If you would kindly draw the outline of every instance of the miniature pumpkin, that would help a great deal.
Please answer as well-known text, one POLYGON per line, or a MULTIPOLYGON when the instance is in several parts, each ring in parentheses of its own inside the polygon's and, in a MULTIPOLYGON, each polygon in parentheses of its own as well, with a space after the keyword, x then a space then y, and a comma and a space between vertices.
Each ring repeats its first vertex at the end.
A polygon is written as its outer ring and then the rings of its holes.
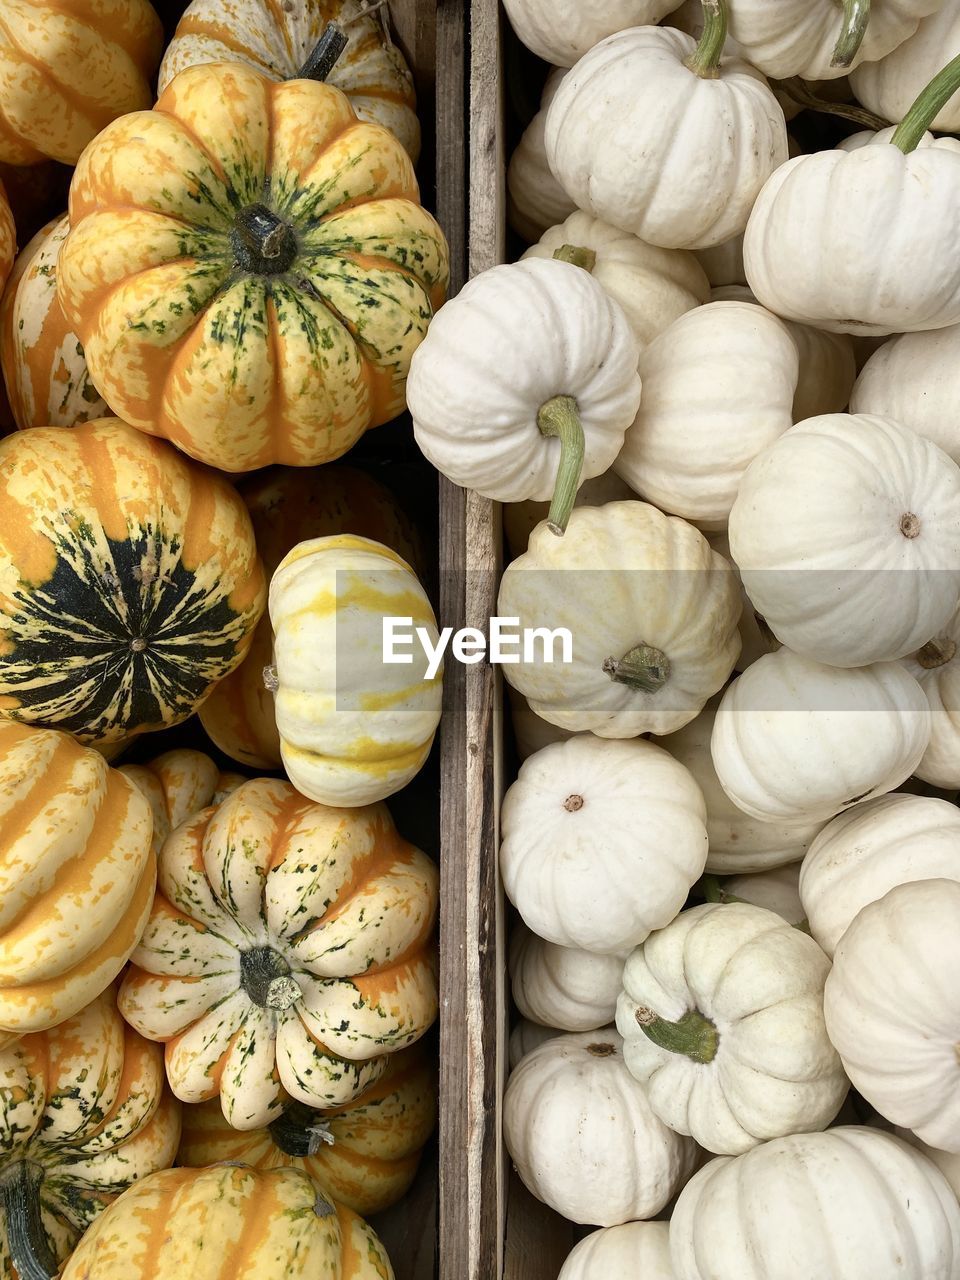
POLYGON ((510 1035, 508 1046, 509 1067, 512 1071, 523 1058, 548 1040, 565 1034, 560 1030, 543 1026, 522 1018, 517 1023, 510 1035))
MULTIPOLYGON (((851 73, 851 86, 859 102, 885 120, 901 120, 917 96, 948 59, 960 52, 960 8, 955 0, 943 0, 934 6, 930 0, 907 0, 914 9, 921 7, 926 11, 912 35, 883 57, 872 54, 851 73)), ((951 132, 960 128, 960 109, 955 98, 950 98, 930 122, 930 129, 951 132)))
POLYGON ((533 243, 549 228, 561 222, 575 210, 576 206, 553 175, 547 162, 545 144, 547 110, 566 72, 561 68, 553 68, 547 77, 542 94, 540 107, 524 131, 511 156, 507 169, 507 219, 510 226, 528 243, 533 243))
POLYGON ((106 989, 124 966, 144 929, 156 883, 156 864, 151 845, 152 824, 150 805, 130 780, 106 764, 100 753, 80 746, 66 734, 0 721, 0 828, 6 853, 0 886, 0 1036, 45 1030, 71 1017, 106 989))
POLYGON ((642 1087, 631 1078, 622 1059, 623 1044, 617 1032, 609 1030, 553 1037, 522 1059, 510 1076, 503 1102, 503 1138, 518 1174, 531 1193, 571 1221, 606 1226, 656 1216, 690 1175, 696 1160, 696 1144, 662 1125, 649 1107, 642 1087))
POLYGON ((693 719, 729 676, 739 651, 738 620, 741 606, 737 576, 694 527, 641 502, 631 501, 574 509, 564 538, 556 538, 546 522, 532 531, 527 552, 507 566, 499 590, 498 615, 519 618, 520 627, 566 628, 572 639, 572 662, 544 662, 542 651, 504 668, 505 678, 526 697, 535 713, 565 729, 589 730, 602 737, 631 737, 644 732, 669 733, 693 719))
POLYGON ((263 1280, 390 1280, 393 1272, 383 1246, 370 1226, 345 1207, 330 1203, 321 1189, 307 1174, 297 1169, 257 1170, 227 1163, 206 1169, 166 1169, 137 1182, 100 1216, 67 1263, 59 1280, 186 1280, 219 1280, 248 1276, 263 1280))
POLYGON ((184 720, 197 708, 217 680, 241 663, 264 605, 265 585, 246 508, 230 484, 184 458, 164 442, 152 440, 116 419, 101 419, 72 429, 50 428, 17 433, 0 442, 0 712, 13 719, 64 728, 85 741, 106 744, 184 720))
POLYGON ((919 683, 926 696, 932 719, 932 729, 929 744, 915 771, 916 777, 935 786, 950 790, 960 788, 960 656, 957 649, 960 644, 960 608, 947 625, 916 652, 903 660, 903 664, 919 683))
POLYGON ((187 748, 179 748, 165 753, 146 764, 122 765, 119 771, 132 780, 150 803, 153 816, 153 845, 157 855, 172 831, 188 818, 210 805, 217 805, 246 780, 242 775, 222 772, 212 758, 202 752, 187 748))
POLYGON ((922 879, 900 884, 859 912, 837 944, 825 990, 824 1007, 828 1031, 855 1089, 889 1121, 911 1129, 923 1142, 946 1151, 960 1151, 960 1094, 957 1087, 960 1063, 956 1046, 960 1040, 960 1010, 950 977, 960 962, 960 885, 953 879, 922 879))
POLYGON ((175 1095, 194 1104, 219 1096, 226 1120, 237 1129, 258 1129, 278 1118, 289 1097, 317 1108, 349 1103, 384 1073, 388 1055, 414 1042, 429 1028, 438 1007, 430 940, 437 903, 437 871, 427 857, 400 838, 384 806, 348 811, 312 804, 283 782, 257 778, 236 789, 218 808, 205 810, 179 827, 167 840, 160 855, 158 896, 118 998, 122 1014, 146 1038, 166 1042, 166 1072, 175 1095))
POLYGON ((745 228, 754 201, 766 180, 788 157, 784 113, 762 75, 738 58, 720 59, 726 32, 726 5, 714 4, 705 10, 708 19, 700 42, 670 27, 639 26, 611 36, 586 53, 564 79, 548 111, 545 137, 548 165, 577 206, 651 244, 676 248, 703 248, 726 242, 745 228))
POLYGON ((738 1154, 772 1138, 823 1129, 834 1119, 849 1086, 824 1024, 823 989, 831 963, 815 941, 771 911, 747 903, 707 904, 682 912, 669 926, 653 934, 626 960, 616 1025, 624 1040, 624 1060, 631 1075, 643 1085, 652 1111, 675 1131, 692 1136, 704 1149, 721 1154, 738 1154))
POLYGON ((509 967, 513 999, 521 1015, 540 1024, 568 1031, 593 1030, 610 1024, 614 1018, 625 956, 593 953, 555 944, 540 938, 519 921, 511 933, 509 967))
POLYGON ((430 601, 411 567, 395 551, 370 539, 344 534, 302 542, 286 555, 271 580, 269 608, 274 637, 274 670, 269 678, 276 691, 275 713, 282 760, 288 776, 302 793, 325 804, 353 807, 380 801, 407 785, 425 763, 440 721, 443 671, 426 677, 427 658, 411 635, 410 665, 384 662, 384 618, 399 617, 425 632, 435 648, 439 635, 430 601))
POLYGON ((0 1274, 25 1280, 57 1271, 87 1227, 132 1181, 173 1164, 180 1133, 180 1104, 166 1091, 161 1051, 124 1024, 116 1009, 114 989, 108 988, 90 1004, 53 1029, 28 1035, 0 1052, 0 1184, 6 1224, 0 1230, 0 1274))
POLYGON ((82 343, 93 382, 114 410, 143 432, 166 437, 191 456, 233 473, 280 462, 304 466, 328 461, 346 452, 365 430, 402 412, 408 364, 447 285, 447 249, 437 222, 420 208, 412 163, 393 135, 380 126, 358 122, 345 94, 323 83, 295 79, 278 85, 239 63, 189 67, 166 88, 153 111, 128 115, 105 129, 83 155, 70 188, 70 233, 59 256, 58 293, 66 315, 82 343))
POLYGON ((0 365, 17 427, 70 426, 107 415, 111 412, 90 379, 82 347, 65 316, 56 294, 57 266, 60 249, 69 229, 69 219, 65 215, 51 221, 35 235, 18 257, 0 306, 0 365))
POLYGON ((347 95, 359 119, 383 125, 396 135, 415 163, 420 151, 420 134, 413 80, 400 49, 392 42, 383 10, 365 12, 370 6, 362 0, 298 0, 296 6, 279 5, 270 0, 191 0, 181 17, 160 68, 158 89, 161 94, 180 71, 199 63, 240 62, 277 81, 309 76, 310 57, 329 22, 337 22, 348 40, 327 80, 347 95))
POLYGON ((640 1275, 645 1280, 674 1280, 669 1251, 669 1224, 661 1221, 627 1223, 598 1230, 579 1242, 568 1256, 561 1269, 558 1280, 631 1280, 640 1275))
POLYGON ((354 1101, 334 1110, 315 1111, 293 1103, 267 1128, 243 1132, 228 1125, 216 1100, 185 1109, 185 1124, 177 1161, 183 1166, 200 1167, 226 1161, 244 1163, 258 1169, 292 1167, 304 1170, 329 1193, 335 1201, 365 1216, 384 1210, 400 1200, 414 1180, 422 1149, 435 1127, 437 1106, 435 1070, 419 1047, 392 1055, 382 1077, 354 1101))
POLYGON ((504 5, 512 27, 523 44, 548 63, 563 67, 571 67, 598 42, 616 32, 627 28, 657 23, 674 6, 674 0, 559 0, 505 0, 504 5))
MULTIPOLYGON (((298 543, 319 536, 350 533, 374 539, 394 549, 415 567, 423 556, 418 535, 390 492, 370 476, 353 468, 332 465, 318 469, 275 468, 251 478, 239 487, 250 514, 258 550, 268 576, 273 574, 286 554, 298 543)), ((280 738, 276 726, 273 695, 264 683, 263 670, 272 663, 272 633, 269 617, 263 616, 256 630, 247 657, 236 670, 219 682, 201 708, 200 719, 207 734, 222 751, 247 766, 271 770, 281 768, 280 738)))
POLYGON ((6 0, 0 25, 0 61, 4 72, 0 87, 0 162, 16 165, 33 165, 47 158, 74 165, 85 147, 101 129, 117 117, 151 105, 151 83, 161 55, 163 34, 160 20, 148 0, 73 0, 68 6, 53 0, 6 0))
POLYGON ((730 877, 723 882, 720 891, 720 900, 724 902, 745 902, 774 912, 792 925, 807 929, 806 913, 799 894, 800 863, 796 862, 786 866, 730 877))

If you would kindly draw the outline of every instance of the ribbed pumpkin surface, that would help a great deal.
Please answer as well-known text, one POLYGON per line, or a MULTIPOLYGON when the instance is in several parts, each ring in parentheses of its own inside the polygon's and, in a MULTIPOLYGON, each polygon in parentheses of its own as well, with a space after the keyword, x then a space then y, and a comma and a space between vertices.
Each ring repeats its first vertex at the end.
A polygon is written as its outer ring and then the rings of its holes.
POLYGON ((16 231, 12 212, 3 186, 0 183, 0 288, 2 288, 10 273, 13 266, 16 253, 16 231))
MULTIPOLYGON (((284 556, 298 543, 316 537, 346 533, 362 536, 386 544, 416 567, 423 557, 418 535, 388 490, 366 473, 344 466, 332 466, 314 470, 275 468, 239 486, 249 510, 259 551, 268 577, 274 573, 284 556)), ((263 669, 272 663, 272 630, 266 615, 257 627, 249 654, 238 669, 219 683, 199 713, 205 730, 218 747, 240 763, 258 768, 279 769, 281 765, 280 740, 274 713, 274 698, 264 685, 263 669)))
POLYGON ((205 1170, 177 1169, 161 1171, 135 1184, 100 1216, 65 1266, 60 1280, 393 1280, 394 1273, 380 1241, 368 1225, 345 1208, 333 1206, 305 1173, 291 1169, 260 1172, 244 1167, 222 1166, 205 1170))
POLYGON ((60 248, 70 228, 66 215, 50 222, 35 235, 18 256, 4 292, 0 315, 0 363, 15 424, 20 428, 47 426, 70 426, 106 415, 111 412, 91 382, 82 347, 61 309, 56 292, 56 273, 60 248))
POLYGON ((341 1108, 319 1111, 293 1105, 270 1127, 242 1133, 228 1125, 216 1100, 185 1109, 185 1125, 177 1160, 184 1165, 196 1167, 234 1160, 258 1168, 294 1167, 303 1169, 322 1185, 334 1200, 366 1216, 390 1207, 406 1193, 415 1176, 422 1150, 436 1123, 436 1070, 418 1048, 393 1055, 383 1076, 357 1099, 341 1108))
POLYGON ((287 1095, 316 1108, 350 1102, 384 1073, 388 1054, 410 1045, 428 1029, 437 1012, 437 995, 431 939, 437 901, 437 872, 427 857, 399 837, 384 806, 339 811, 306 801, 287 783, 259 778, 243 785, 215 809, 208 809, 177 828, 160 854, 159 893, 118 999, 122 1013, 141 1034, 166 1043, 167 1076, 177 1097, 194 1104, 219 1096, 225 1116, 235 1128, 257 1129, 277 1118, 287 1095))
POLYGON ((151 847, 152 822, 149 804, 130 781, 108 765, 97 752, 83 748, 65 734, 0 721, 0 1032, 21 1033, 49 1028, 77 1012, 110 985, 132 952, 148 917, 156 880, 156 864, 151 847))
POLYGON ((148 0, 5 0, 0 9, 0 161, 17 165, 35 164, 47 157, 72 165, 95 134, 117 116, 148 106, 152 98, 150 83, 162 50, 162 27, 148 0))
POLYGON ((358 122, 346 96, 330 86, 302 79, 276 84, 243 65, 189 67, 164 91, 154 111, 128 115, 105 129, 78 164, 70 194, 71 231, 61 251, 57 286, 64 311, 81 340, 94 383, 115 412, 145 432, 166 437, 192 456, 234 473, 278 462, 304 466, 328 461, 344 453, 368 427, 388 421, 403 410, 408 365, 446 288, 447 247, 436 221, 420 208, 412 161, 391 133, 379 126, 358 122))
POLYGON ((112 743, 132 734, 173 724, 190 716, 217 681, 241 662, 263 608, 264 580, 245 506, 228 483, 115 419, 104 419, 69 430, 54 428, 20 432, 0 442, 0 712, 18 720, 61 727, 88 741, 112 743))
POLYGON ((328 77, 328 82, 347 94, 359 118, 386 126, 396 135, 415 162, 420 151, 420 132, 412 78, 401 53, 392 42, 381 10, 365 16, 361 0, 300 0, 295 4, 284 4, 277 0, 193 0, 181 19, 160 67, 159 86, 161 93, 176 74, 192 64, 218 62, 241 62, 278 81, 295 78, 331 20, 340 24, 349 42, 328 77))
MULTIPOLYGON (((29 1035, 0 1053, 0 1182, 16 1177, 25 1161, 31 1189, 30 1200, 39 1203, 42 1225, 56 1260, 64 1260, 84 1230, 132 1181, 172 1164, 180 1135, 180 1105, 166 1090, 161 1051, 126 1026, 116 1010, 114 988, 109 989, 78 1013, 54 1029, 29 1035)), ((6 1221, 0 1228, 0 1276, 13 1277, 6 1221)))
POLYGON ((122 765, 120 771, 133 781, 149 802, 153 813, 153 847, 158 854, 169 834, 184 821, 210 805, 217 805, 246 780, 238 773, 222 772, 214 760, 203 752, 187 748, 180 748, 164 753, 145 765, 122 765))

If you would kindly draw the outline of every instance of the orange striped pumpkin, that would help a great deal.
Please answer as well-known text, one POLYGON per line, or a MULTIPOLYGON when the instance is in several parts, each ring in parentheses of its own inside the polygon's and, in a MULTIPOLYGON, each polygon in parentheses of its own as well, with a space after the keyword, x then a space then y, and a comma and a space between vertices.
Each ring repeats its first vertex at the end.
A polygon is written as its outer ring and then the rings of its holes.
POLYGON ((0 1224, 0 1274, 6 1278, 52 1274, 72 1250, 83 1231, 131 1182, 172 1165, 180 1136, 180 1105, 166 1089, 161 1051, 125 1025, 116 1008, 114 988, 110 987, 83 1009, 50 1031, 33 1033, 0 1052, 0 1200, 6 1209, 0 1224))
POLYGON ((182 824, 166 841, 159 858, 159 889, 149 920, 121 988, 118 1007, 140 1034, 165 1043, 167 1077, 176 1096, 191 1104, 219 1097, 227 1122, 239 1129, 259 1129, 277 1118, 289 1098, 316 1108, 347 1104, 384 1074, 389 1055, 413 1043, 430 1027, 438 1007, 432 937, 437 901, 437 871, 429 859, 399 836, 384 805, 342 811, 309 802, 285 782, 257 778, 242 785, 220 805, 182 824))
MULTIPOLYGON (((424 560, 419 535, 388 490, 366 473, 346 466, 331 466, 314 470, 274 468, 239 486, 250 513, 257 544, 268 577, 273 574, 286 554, 299 542, 321 536, 349 533, 379 541, 394 549, 415 567, 424 560)), ((221 681, 199 711, 206 733, 221 750, 244 765, 262 769, 281 768, 280 739, 274 712, 274 698, 264 684, 263 670, 273 662, 271 620, 265 615, 255 631, 249 654, 237 670, 221 681)))
POLYGON ((120 771, 133 781, 149 801, 153 816, 153 848, 158 855, 167 836, 185 820, 211 805, 217 805, 246 780, 238 773, 222 772, 214 760, 203 752, 187 748, 179 748, 165 753, 146 764, 121 765, 120 771))
POLYGON ((388 421, 403 411, 409 364, 444 293, 448 275, 447 246, 438 224, 422 209, 411 159, 387 129, 358 121, 346 96, 331 86, 304 79, 275 83, 240 63, 190 66, 166 88, 153 112, 133 113, 107 127, 83 154, 70 187, 71 228, 59 260, 58 291, 66 316, 81 340, 94 384, 115 412, 144 432, 166 437, 188 454, 223 470, 240 473, 277 462, 308 467, 342 456, 368 428, 388 421))
POLYGON ((0 289, 3 288, 12 269, 16 253, 16 229, 12 212, 4 187, 0 182, 0 289))
POLYGON ((185 1121, 178 1160, 181 1165, 200 1167, 224 1161, 236 1161, 262 1169, 289 1167, 304 1169, 339 1203, 365 1216, 378 1213, 399 1201, 414 1181, 422 1150, 436 1122, 436 1070, 419 1047, 393 1055, 382 1078, 351 1103, 336 1109, 315 1111, 294 1103, 268 1128, 242 1132, 228 1125, 216 1100, 185 1109, 185 1121))
POLYGON ((14 165, 32 165, 49 158, 73 165, 92 138, 115 117, 151 105, 151 83, 162 52, 163 28, 148 0, 16 0, 4 0, 0 13, 0 161, 14 165))
POLYGON ((107 415, 110 411, 90 379, 82 347, 63 313, 56 294, 57 263, 60 249, 70 227, 66 214, 46 224, 19 254, 6 286, 0 306, 0 365, 15 423, 19 429, 44 426, 70 426, 107 415))
POLYGON ((134 950, 148 918, 156 882, 156 862, 151 846, 152 816, 148 802, 130 780, 109 766, 98 752, 81 747, 67 734, 0 721, 0 966, 0 1032, 11 1036, 48 1029, 76 1013, 109 986, 134 950))
POLYGON ((245 1166, 226 1165, 207 1169, 174 1169, 161 1171, 135 1183, 97 1219, 63 1269, 59 1280, 280 1280, 394 1280, 394 1272, 381 1242, 370 1226, 345 1207, 333 1205, 306 1173, 293 1169, 258 1171, 245 1166))

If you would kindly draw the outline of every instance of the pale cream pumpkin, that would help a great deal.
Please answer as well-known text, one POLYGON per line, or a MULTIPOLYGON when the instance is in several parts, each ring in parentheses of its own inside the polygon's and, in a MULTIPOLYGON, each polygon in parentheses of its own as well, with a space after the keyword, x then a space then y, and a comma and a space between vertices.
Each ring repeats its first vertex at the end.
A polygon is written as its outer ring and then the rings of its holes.
MULTIPOLYGON (((736 664, 736 669, 741 672, 764 654, 776 651, 781 645, 764 620, 755 609, 741 582, 742 611, 739 626, 741 641, 741 651, 736 664)), ((712 547, 727 560, 733 563, 726 529, 718 532, 708 533, 708 539, 712 547)), ((739 579, 739 572, 734 564, 739 579)))
MULTIPOLYGON (((628 950, 675 917, 703 869, 707 850, 703 796, 690 773, 660 748, 643 740, 611 741, 580 734, 563 743, 548 746, 525 761, 502 806, 500 864, 507 895, 535 934, 562 947, 578 948, 604 957, 628 950)), ((550 1021, 531 1011, 536 1020, 550 1021)))
POLYGON ((578 1243, 562 1265, 558 1280, 635 1280, 638 1276, 646 1280, 673 1280, 669 1249, 669 1223, 656 1221, 627 1223, 596 1231, 578 1243))
MULTIPOLYGON (((743 258, 743 237, 742 233, 720 244, 698 251, 696 255, 707 276, 712 288, 739 285, 746 285, 743 258)), ((695 0, 698 9, 702 9, 699 0, 695 0)))
POLYGON ((657 23, 674 6, 674 0, 504 0, 504 7, 513 29, 523 44, 547 62, 562 67, 571 67, 598 42, 623 29, 657 23))
POLYGON ((827 954, 832 956, 846 930, 864 907, 901 883, 940 878, 960 881, 960 808, 938 798, 895 793, 857 804, 828 823, 814 840, 801 865, 799 891, 811 933, 827 954))
POLYGON ((526 1019, 519 1020, 511 1033, 508 1044, 508 1058, 510 1070, 514 1069, 523 1058, 548 1040, 565 1034, 560 1030, 543 1026, 526 1019))
POLYGON ((889 1121, 911 1129, 926 1143, 946 1151, 960 1152, 960 996, 953 978, 960 963, 960 885, 953 879, 926 879, 900 884, 861 910, 838 943, 825 989, 824 1008, 828 1031, 855 1089, 889 1121))
POLYGON ((956 1196, 960 1201, 960 1153, 946 1152, 923 1143, 912 1131, 897 1126, 894 1131, 898 1137, 904 1140, 934 1163, 947 1180, 956 1196))
POLYGON ((627 959, 617 1011, 617 1029, 624 1038, 624 1060, 631 1074, 644 1086, 652 1111, 675 1131, 691 1136, 708 1151, 732 1156, 785 1134, 823 1130, 835 1117, 849 1086, 824 1024, 823 989, 831 963, 815 941, 773 912, 747 903, 710 903, 683 911, 669 926, 653 934, 627 959))
MULTIPOLYGON (((960 4, 955 0, 943 0, 932 6, 928 0, 908 0, 916 7, 923 7, 925 13, 912 35, 883 57, 870 56, 851 73, 851 85, 859 102, 884 119, 898 121, 903 117, 924 87, 949 60, 960 53, 960 4)), ((945 132, 956 131, 960 126, 960 104, 954 96, 942 106, 930 123, 930 128, 945 132)))
POLYGON ((742 901, 773 911, 793 926, 806 925, 806 913, 799 894, 800 861, 785 866, 764 871, 730 877, 721 884, 722 901, 742 901))
POLYGON ((947 625, 915 653, 902 660, 903 664, 918 681, 926 695, 932 718, 931 737, 926 751, 915 771, 916 777, 939 788, 953 791, 960 787, 960 654, 960 608, 947 625))
POLYGON ((345 534, 312 539, 297 545, 283 558, 270 583, 269 608, 274 635, 274 673, 269 677, 276 689, 275 711, 282 759, 288 776, 302 793, 325 804, 353 807, 380 801, 406 785, 419 771, 428 756, 440 718, 443 672, 426 679, 427 659, 416 640, 408 651, 412 665, 384 663, 384 617, 411 618, 412 626, 425 629, 432 645, 437 645, 438 633, 432 606, 413 570, 397 552, 370 539, 345 534))
POLYGON ((133 781, 149 802, 153 817, 153 847, 157 855, 168 836, 184 821, 210 805, 217 805, 246 780, 242 774, 222 771, 211 757, 200 751, 188 748, 178 748, 165 753, 145 764, 124 765, 118 770, 133 781))
POLYGON ((622 1057, 623 1045, 620 1036, 612 1030, 554 1037, 523 1058, 510 1076, 503 1102, 503 1138, 517 1172, 531 1193, 572 1221, 604 1226, 652 1217, 664 1207, 692 1172, 696 1159, 696 1144, 668 1129, 651 1111, 642 1087, 630 1077, 622 1057))
POLYGON ((539 1024, 570 1032, 593 1030, 610 1024, 615 1016, 625 955, 604 955, 555 944, 540 938, 519 921, 512 931, 510 942, 509 969, 513 999, 521 1015, 539 1024))
POLYGON ((577 208, 574 201, 568 196, 552 173, 547 162, 545 140, 547 110, 565 73, 562 68, 554 68, 547 77, 542 94, 540 108, 524 131, 511 156, 507 169, 507 218, 510 226, 528 243, 533 243, 549 228, 561 222, 577 208))
POLYGON ((527 698, 534 713, 566 729, 590 730, 602 737, 630 737, 643 732, 669 733, 691 720, 728 678, 739 651, 740 586, 730 567, 693 527, 642 502, 614 502, 598 508, 574 509, 564 538, 557 538, 544 523, 531 534, 527 553, 508 565, 499 588, 498 614, 520 619, 520 627, 567 628, 572 639, 572 662, 521 661, 504 667, 505 678, 527 698))
POLYGON ((716 776, 732 801, 750 815, 769 821, 823 821, 860 801, 892 791, 914 772, 930 739, 931 715, 921 687, 900 664, 891 662, 841 669, 814 662, 784 648, 757 660, 726 689, 718 709, 711 738, 711 750, 716 776))

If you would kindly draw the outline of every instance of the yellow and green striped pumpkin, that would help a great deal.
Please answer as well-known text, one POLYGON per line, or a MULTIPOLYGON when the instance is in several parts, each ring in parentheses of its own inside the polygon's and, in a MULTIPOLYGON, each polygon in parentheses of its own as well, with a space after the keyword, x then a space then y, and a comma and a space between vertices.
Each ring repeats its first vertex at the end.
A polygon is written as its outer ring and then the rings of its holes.
POLYGON ((165 437, 195 458, 234 473, 279 462, 303 467, 327 462, 345 453, 366 429, 396 417, 404 408, 408 366, 446 289, 448 270, 446 242, 436 221, 422 209, 411 160, 395 137, 382 126, 359 122, 345 94, 327 84, 299 79, 277 84, 240 63, 188 67, 166 88, 153 111, 129 114, 106 128, 84 153, 72 181, 69 204, 71 228, 57 267, 59 300, 83 346, 93 382, 114 411, 142 431, 165 437))
POLYGON ((135 1183, 97 1219, 63 1269, 59 1280, 394 1280, 394 1272, 381 1242, 369 1225, 346 1208, 332 1204, 306 1173, 295 1169, 258 1171, 245 1166, 221 1165, 209 1169, 166 1169, 135 1183))
POLYGON ((246 507, 228 482, 118 420, 102 419, 73 428, 42 428, 13 434, 0 442, 0 714, 24 722, 61 727, 86 742, 112 744, 139 732, 165 727, 189 717, 220 679, 241 663, 264 605, 265 583, 246 507))
MULTIPOLYGON (((360 535, 386 544, 415 566, 423 560, 418 534, 387 488, 365 472, 340 464, 316 469, 273 468, 244 482, 239 488, 250 513, 257 544, 268 577, 272 575, 286 554, 298 543, 311 538, 344 533, 360 535)), ((203 727, 214 743, 235 760, 260 770, 281 768, 280 738, 276 725, 273 696, 264 683, 263 670, 272 663, 272 630, 266 615, 257 627, 248 656, 238 669, 218 684, 199 712, 203 727)))
POLYGON ((354 1101, 336 1109, 317 1111, 293 1103, 267 1128, 241 1132, 228 1124, 217 1101, 184 1108, 184 1126, 178 1158, 180 1165, 198 1167, 234 1160, 261 1169, 284 1167, 301 1168, 323 1186, 335 1201, 365 1216, 378 1213, 399 1201, 414 1181, 422 1149, 434 1129, 436 1118, 436 1071, 420 1045, 392 1056, 382 1077, 354 1101))

